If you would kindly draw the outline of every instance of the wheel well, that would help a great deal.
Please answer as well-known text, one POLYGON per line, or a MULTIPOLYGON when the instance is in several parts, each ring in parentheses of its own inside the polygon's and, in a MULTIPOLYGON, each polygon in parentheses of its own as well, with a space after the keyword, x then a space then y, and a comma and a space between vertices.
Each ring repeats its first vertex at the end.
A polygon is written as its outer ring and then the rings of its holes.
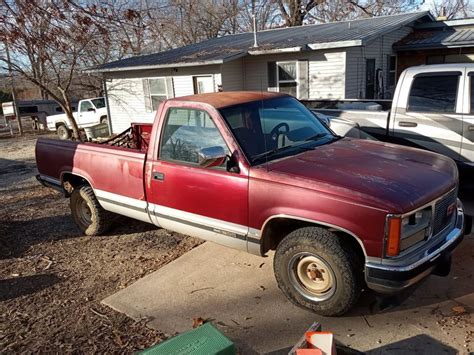
POLYGON ((72 191, 80 186, 86 185, 90 186, 89 182, 84 178, 80 176, 70 173, 64 173, 62 177, 62 184, 64 188, 69 194, 73 192, 72 191))
POLYGON ((55 125, 56 129, 58 129, 58 127, 63 126, 65 126, 67 128, 64 122, 57 122, 55 125))
POLYGON ((342 240, 347 247, 356 252, 361 261, 365 261, 365 254, 363 249, 356 237, 344 231, 339 230, 336 228, 330 227, 313 222, 287 218, 273 218, 266 224, 261 237, 262 241, 261 244, 261 254, 263 255, 270 250, 275 250, 284 237, 293 231, 300 228, 313 226, 329 230, 342 240))
POLYGON ((100 117, 100 120, 104 120, 102 119, 109 117, 106 115, 104 115, 100 117))

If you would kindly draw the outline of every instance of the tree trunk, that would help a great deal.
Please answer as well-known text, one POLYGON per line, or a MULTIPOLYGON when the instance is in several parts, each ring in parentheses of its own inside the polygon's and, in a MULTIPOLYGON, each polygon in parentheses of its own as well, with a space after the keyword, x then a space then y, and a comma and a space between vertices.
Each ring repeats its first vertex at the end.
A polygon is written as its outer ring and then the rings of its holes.
POLYGON ((72 128, 73 134, 74 139, 81 141, 82 141, 77 123, 73 115, 73 113, 69 104, 67 108, 65 111, 67 117, 70 124, 72 128))
POLYGON ((65 112, 73 131, 73 138, 76 140, 82 141, 77 123, 73 115, 72 107, 71 102, 68 96, 65 91, 60 88, 59 89, 61 92, 63 100, 64 101, 60 104, 65 112))

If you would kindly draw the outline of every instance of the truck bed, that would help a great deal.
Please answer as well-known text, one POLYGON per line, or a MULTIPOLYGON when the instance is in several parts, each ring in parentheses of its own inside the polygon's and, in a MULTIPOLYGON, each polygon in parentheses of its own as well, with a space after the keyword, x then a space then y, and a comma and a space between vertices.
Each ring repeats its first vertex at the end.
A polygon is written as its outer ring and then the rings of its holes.
POLYGON ((359 110, 354 109, 354 110, 326 109, 319 108, 313 110, 328 116, 347 119, 358 124, 362 130, 370 134, 377 135, 385 135, 387 127, 389 116, 389 111, 381 111, 359 110))
POLYGON ((147 206, 145 197, 144 184, 144 174, 145 152, 138 150, 93 143, 82 143, 52 139, 39 138, 36 147, 36 160, 40 178, 54 185, 60 186, 66 174, 73 173, 87 181, 92 187, 102 206, 109 211, 120 213, 120 205, 131 205, 137 208, 136 218, 147 221, 148 215, 143 214, 147 206), (137 209, 144 209, 139 213, 137 209))

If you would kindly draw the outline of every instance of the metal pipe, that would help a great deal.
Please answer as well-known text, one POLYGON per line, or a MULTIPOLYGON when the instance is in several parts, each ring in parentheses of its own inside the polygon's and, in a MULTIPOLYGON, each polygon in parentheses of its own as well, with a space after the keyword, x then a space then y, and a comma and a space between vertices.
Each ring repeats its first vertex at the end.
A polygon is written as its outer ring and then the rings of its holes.
POLYGON ((17 118, 19 132, 20 136, 23 135, 23 131, 20 114, 17 106, 15 90, 14 82, 14 78, 12 70, 9 48, 7 43, 5 40, 4 44, 7 58, 9 74, 10 74, 11 84, 11 91, 14 108, 16 118, 17 118))

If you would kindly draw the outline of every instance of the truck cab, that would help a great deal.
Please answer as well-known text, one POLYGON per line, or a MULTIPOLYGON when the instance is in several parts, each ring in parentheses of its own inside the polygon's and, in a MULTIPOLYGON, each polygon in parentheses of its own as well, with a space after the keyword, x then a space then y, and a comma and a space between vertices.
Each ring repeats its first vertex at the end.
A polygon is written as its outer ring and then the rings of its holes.
POLYGON ((474 166, 474 64, 444 64, 440 65, 417 66, 409 68, 402 73, 394 95, 394 99, 390 115, 389 134, 396 140, 436 152, 450 157, 458 162, 474 166))
MULTIPOLYGON (((107 111, 105 98, 101 97, 96 98, 80 100, 78 104, 78 112, 74 112, 73 115, 79 128, 84 128, 93 126, 102 123, 107 123, 107 111)), ((72 127, 66 114, 59 114, 46 117, 48 131, 56 131, 60 139, 70 139, 72 127)))

